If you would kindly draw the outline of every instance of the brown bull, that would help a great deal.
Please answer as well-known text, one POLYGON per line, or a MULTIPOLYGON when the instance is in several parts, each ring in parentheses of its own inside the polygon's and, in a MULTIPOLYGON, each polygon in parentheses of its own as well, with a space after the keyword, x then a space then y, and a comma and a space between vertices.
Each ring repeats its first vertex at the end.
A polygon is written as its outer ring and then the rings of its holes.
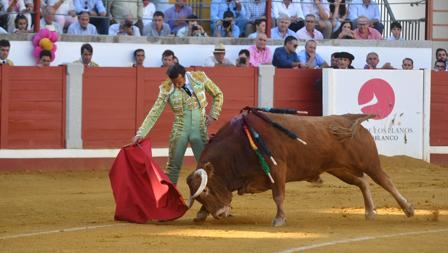
POLYGON ((365 207, 365 217, 369 219, 375 217, 375 209, 370 190, 365 175, 369 176, 393 196, 408 217, 412 216, 414 212, 412 205, 400 194, 385 172, 381 167, 375 142, 369 132, 360 123, 375 116, 369 115, 351 115, 316 117, 263 113, 268 117, 297 134, 301 139, 305 140, 307 144, 292 139, 274 127, 253 114, 245 112, 247 122, 260 133, 278 163, 277 167, 269 160, 272 176, 275 183, 271 182, 263 171, 258 160, 242 130, 242 114, 236 117, 221 128, 206 146, 202 154, 196 170, 188 176, 187 181, 191 194, 190 201, 196 200, 202 204, 195 221, 204 221, 209 213, 215 218, 220 219, 229 215, 232 196, 232 192, 236 191, 240 194, 261 192, 271 189, 277 208, 277 213, 273 221, 273 226, 279 226, 285 223, 285 213, 283 207, 283 202, 285 198, 285 182, 308 180, 312 181, 318 179, 321 173, 326 172, 331 174, 345 182, 359 187, 363 195, 365 207))

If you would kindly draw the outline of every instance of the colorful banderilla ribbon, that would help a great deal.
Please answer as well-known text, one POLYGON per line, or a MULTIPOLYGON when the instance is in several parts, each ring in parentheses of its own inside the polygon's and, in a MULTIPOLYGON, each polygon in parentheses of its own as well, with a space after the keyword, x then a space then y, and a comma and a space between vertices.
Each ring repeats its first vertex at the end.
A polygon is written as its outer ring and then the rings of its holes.
POLYGON ((253 138, 254 138, 257 145, 261 151, 261 153, 262 153, 269 157, 272 162, 276 167, 277 165, 277 163, 273 156, 272 152, 270 151, 259 133, 252 127, 250 126, 248 126, 253 138))
POLYGON ((268 164, 258 149, 258 148, 254 142, 254 141, 249 130, 245 124, 243 124, 243 129, 247 137, 249 142, 252 149, 256 154, 261 164, 263 170, 269 178, 272 184, 273 183, 274 184, 275 183, 270 173, 270 169, 268 164))

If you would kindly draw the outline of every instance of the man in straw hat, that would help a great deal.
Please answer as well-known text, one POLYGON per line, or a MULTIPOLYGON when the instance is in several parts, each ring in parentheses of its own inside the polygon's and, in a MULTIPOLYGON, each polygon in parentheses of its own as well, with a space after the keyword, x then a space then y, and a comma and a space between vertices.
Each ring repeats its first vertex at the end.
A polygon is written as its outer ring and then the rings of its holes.
POLYGON ((225 58, 225 48, 223 44, 221 43, 216 45, 215 46, 213 53, 213 56, 208 57, 205 61, 204 66, 210 67, 217 66, 233 66, 232 62, 229 59, 225 58))
POLYGON ((218 119, 223 105, 223 95, 218 86, 201 71, 187 72, 183 66, 176 63, 168 68, 167 72, 168 78, 160 86, 160 91, 155 103, 138 130, 133 140, 133 143, 138 143, 149 133, 163 111, 168 102, 175 116, 173 127, 170 138, 169 151, 169 158, 166 168, 168 176, 173 183, 176 184, 179 176, 179 172, 182 165, 184 155, 189 142, 192 148, 196 161, 199 161, 200 156, 205 144, 208 140, 207 127, 209 124, 218 119), (207 105, 206 92, 213 97, 212 107, 208 114, 206 114, 206 107, 207 105))

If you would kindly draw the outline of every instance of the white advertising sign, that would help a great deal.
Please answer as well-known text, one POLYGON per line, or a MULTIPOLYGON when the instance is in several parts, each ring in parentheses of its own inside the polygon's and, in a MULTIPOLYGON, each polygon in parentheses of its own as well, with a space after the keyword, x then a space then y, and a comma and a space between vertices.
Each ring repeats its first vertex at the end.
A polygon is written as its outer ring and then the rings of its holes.
POLYGON ((323 95, 323 107, 324 115, 352 113, 361 113, 378 115, 373 119, 364 122, 363 126, 369 130, 376 142, 379 153, 385 155, 405 155, 424 160, 424 71, 416 70, 328 70, 324 72, 323 95))

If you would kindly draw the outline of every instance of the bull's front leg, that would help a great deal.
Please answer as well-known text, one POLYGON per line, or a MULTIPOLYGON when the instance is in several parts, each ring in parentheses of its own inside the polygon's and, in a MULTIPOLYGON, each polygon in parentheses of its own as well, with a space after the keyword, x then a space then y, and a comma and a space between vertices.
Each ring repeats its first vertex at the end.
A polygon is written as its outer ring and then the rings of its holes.
POLYGON ((283 208, 283 204, 285 197, 285 180, 282 178, 278 178, 278 177, 274 179, 276 183, 272 185, 272 190, 273 198, 276 204, 277 208, 277 213, 272 223, 275 227, 281 226, 285 224, 286 220, 285 213, 283 208))
POLYGON ((209 213, 206 209, 204 205, 202 205, 202 206, 196 215, 196 219, 195 217, 193 221, 196 222, 204 222, 209 214, 209 213))

